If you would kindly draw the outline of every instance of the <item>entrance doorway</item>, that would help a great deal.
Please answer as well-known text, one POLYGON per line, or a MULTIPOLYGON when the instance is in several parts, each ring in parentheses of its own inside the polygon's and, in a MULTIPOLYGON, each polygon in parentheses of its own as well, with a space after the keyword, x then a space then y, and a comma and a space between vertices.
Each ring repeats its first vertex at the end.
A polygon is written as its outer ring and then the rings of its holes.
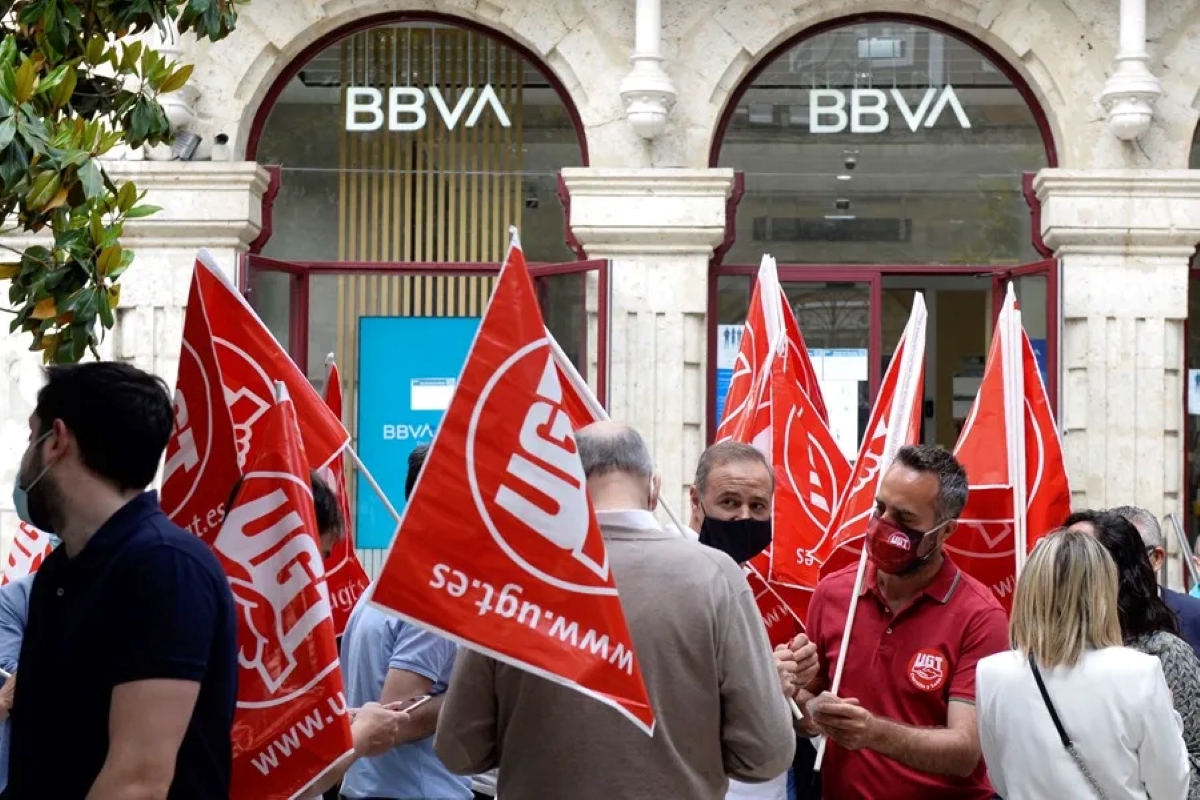
MULTIPOLYGON (((915 293, 922 293, 928 311, 921 441, 953 448, 979 389, 994 324, 1010 281, 1013 285, 1025 330, 1032 343, 1053 408, 1057 394, 1057 262, 1045 261, 1014 268, 962 267, 866 267, 779 265, 779 278, 805 339, 829 410, 831 432, 848 459, 856 456, 876 392, 909 317, 915 293)), ((745 320, 758 267, 723 266, 717 284, 717 330, 738 330, 745 320)), ((716 391, 721 390, 722 351, 718 344, 716 391)), ((717 396, 715 418, 720 419, 722 397, 717 396)))

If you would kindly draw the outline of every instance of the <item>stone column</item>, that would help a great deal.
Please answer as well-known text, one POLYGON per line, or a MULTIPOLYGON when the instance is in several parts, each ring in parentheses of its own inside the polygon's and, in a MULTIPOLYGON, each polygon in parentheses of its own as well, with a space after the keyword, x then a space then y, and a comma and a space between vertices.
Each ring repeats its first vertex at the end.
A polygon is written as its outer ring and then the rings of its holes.
POLYGON ((1183 510, 1185 495, 1185 324, 1188 314, 1188 266, 1200 237, 1200 171, 1047 169, 1038 174, 1034 187, 1042 204, 1042 233, 1061 263, 1061 424, 1075 508, 1099 508, 1130 504, 1144 507, 1159 515, 1183 510))
POLYGON ((639 170, 572 168, 562 170, 570 195, 570 227, 590 258, 611 260, 609 319, 608 409, 613 419, 630 424, 644 435, 663 479, 662 496, 686 522, 686 490, 706 440, 709 263, 713 250, 725 237, 726 202, 734 182, 732 169, 659 169, 639 170))
MULTIPOLYGON (((132 179, 147 195, 145 202, 163 208, 158 214, 128 223, 122 243, 136 253, 136 260, 120 281, 122 292, 114 329, 108 332, 100 350, 103 357, 130 362, 162 376, 172 387, 176 378, 183 317, 196 250, 207 247, 221 265, 236 277, 237 258, 261 230, 261 201, 270 180, 266 170, 253 163, 119 161, 105 163, 105 168, 116 183, 132 179)), ((0 391, 0 451, 9 455, 0 462, 0 486, 11 487, 28 435, 27 419, 36 404, 36 394, 42 383, 40 354, 30 352, 26 334, 8 334, 6 329, 0 336, 0 352, 5 388, 0 391)), ((16 522, 8 489, 0 490, 0 559, 6 558, 16 522)), ((4 244, 19 249, 33 243, 36 239, 7 237, 4 244)))

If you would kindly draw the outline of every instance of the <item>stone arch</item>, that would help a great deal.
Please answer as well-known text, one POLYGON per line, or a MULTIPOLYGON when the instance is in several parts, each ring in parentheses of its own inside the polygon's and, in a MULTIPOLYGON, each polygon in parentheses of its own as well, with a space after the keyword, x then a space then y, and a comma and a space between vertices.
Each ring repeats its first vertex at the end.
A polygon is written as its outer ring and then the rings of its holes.
MULTIPOLYGON (((766 0, 755 25, 734 25, 723 9, 702 22, 690 37, 694 47, 702 48, 711 62, 715 51, 724 56, 725 71, 696 72, 688 78, 696 83, 686 92, 681 86, 681 99, 692 92, 705 107, 688 109, 691 116, 705 119, 710 150, 720 135, 727 106, 757 67, 814 27, 853 22, 856 18, 893 16, 919 23, 939 23, 993 51, 1026 85, 1046 119, 1059 166, 1070 166, 1088 159, 1095 102, 1112 56, 1091 45, 1088 30, 1065 4, 995 4, 996 8, 981 13, 978 5, 960 0, 931 0, 919 6, 907 0, 844 0, 838 3, 811 3, 799 7, 779 0, 766 0)), ((682 58, 700 59, 700 53, 690 53, 682 58)))
POLYGON ((197 104, 200 134, 208 141, 218 134, 226 135, 235 160, 244 158, 253 121, 280 77, 307 51, 341 31, 363 26, 368 20, 381 22, 409 18, 443 19, 475 26, 524 50, 541 65, 558 84, 565 104, 575 113, 581 141, 586 150, 586 130, 620 111, 619 95, 595 90, 593 74, 611 72, 596 65, 597 50, 581 39, 602 39, 605 33, 593 30, 585 36, 576 35, 588 25, 585 15, 569 13, 579 5, 573 0, 560 4, 512 0, 482 4, 465 0, 376 0, 358 3, 320 2, 315 4, 294 0, 280 0, 275 3, 246 5, 234 34, 219 43, 195 42, 190 56, 197 65, 193 83, 201 94, 197 104))

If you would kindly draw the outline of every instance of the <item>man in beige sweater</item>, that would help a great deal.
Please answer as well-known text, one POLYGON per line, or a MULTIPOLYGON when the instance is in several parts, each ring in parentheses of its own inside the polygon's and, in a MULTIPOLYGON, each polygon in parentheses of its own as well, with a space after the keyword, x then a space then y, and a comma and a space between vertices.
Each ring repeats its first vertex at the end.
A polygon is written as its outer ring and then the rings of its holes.
POLYGON ((660 526, 651 513, 657 504, 658 483, 645 442, 634 430, 612 423, 597 423, 576 434, 580 455, 631 634, 657 720, 653 737, 646 737, 618 712, 577 692, 472 651, 461 650, 441 714, 435 742, 436 753, 451 771, 470 776, 499 766, 498 796, 508 800, 621 800, 651 799, 722 800, 730 777, 751 783, 772 779, 790 767, 796 745, 791 720, 759 613, 740 567, 724 553, 697 546, 660 526))

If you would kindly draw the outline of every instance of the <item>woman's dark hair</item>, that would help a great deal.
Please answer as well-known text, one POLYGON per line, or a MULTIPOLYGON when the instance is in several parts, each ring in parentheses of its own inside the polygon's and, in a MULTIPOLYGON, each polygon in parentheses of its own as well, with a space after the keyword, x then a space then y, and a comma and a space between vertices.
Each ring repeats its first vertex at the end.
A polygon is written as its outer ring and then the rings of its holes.
POLYGON ((1118 610, 1123 637, 1128 642, 1145 635, 1161 631, 1179 635, 1178 619, 1163 599, 1144 543, 1136 528, 1125 518, 1108 511, 1085 510, 1070 514, 1065 524, 1070 527, 1078 523, 1089 523, 1094 530, 1097 539, 1107 550, 1116 564, 1119 578, 1118 610))

